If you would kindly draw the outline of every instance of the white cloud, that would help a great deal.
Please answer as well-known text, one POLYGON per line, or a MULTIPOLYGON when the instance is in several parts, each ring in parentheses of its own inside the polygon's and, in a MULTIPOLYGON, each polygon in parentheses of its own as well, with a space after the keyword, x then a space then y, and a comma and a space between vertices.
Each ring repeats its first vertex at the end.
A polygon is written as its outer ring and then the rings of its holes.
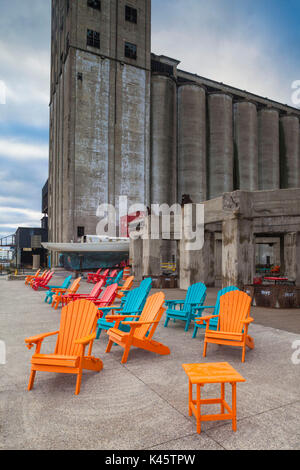
POLYGON ((48 145, 44 145, 30 144, 13 139, 4 139, 0 138, 0 156, 16 160, 29 160, 27 159, 36 160, 44 160, 48 159, 48 145))
POLYGON ((154 17, 159 13, 154 11, 152 34, 152 52, 169 56, 182 61, 178 68, 193 73, 275 100, 292 105, 291 99, 292 93, 291 86, 293 81, 297 79, 295 67, 288 63, 288 58, 276 50, 277 38, 266 32, 267 27, 263 28, 258 16, 253 9, 252 14, 243 15, 233 7, 234 3, 224 1, 181 0, 174 2, 174 7, 170 11, 170 16, 167 21, 164 15, 161 20, 154 17))

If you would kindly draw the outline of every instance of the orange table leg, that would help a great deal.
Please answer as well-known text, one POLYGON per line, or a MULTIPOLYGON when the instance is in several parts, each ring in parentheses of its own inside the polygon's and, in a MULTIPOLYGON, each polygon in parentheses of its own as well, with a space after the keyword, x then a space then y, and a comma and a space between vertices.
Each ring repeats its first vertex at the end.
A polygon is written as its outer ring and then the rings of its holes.
POLYGON ((197 425, 197 433, 200 434, 201 434, 201 387, 198 383, 197 388, 197 425))
POLYGON ((236 383, 232 383, 232 417, 233 415, 232 424, 232 428, 235 433, 237 430, 237 422, 236 405, 236 383))
POLYGON ((221 414, 224 414, 225 412, 224 402, 225 398, 225 385, 223 382, 221 385, 221 401, 222 399, 221 408, 221 414))
POLYGON ((192 414, 192 409, 191 404, 193 399, 193 395, 192 384, 190 380, 189 383, 189 416, 191 417, 193 413, 192 414))

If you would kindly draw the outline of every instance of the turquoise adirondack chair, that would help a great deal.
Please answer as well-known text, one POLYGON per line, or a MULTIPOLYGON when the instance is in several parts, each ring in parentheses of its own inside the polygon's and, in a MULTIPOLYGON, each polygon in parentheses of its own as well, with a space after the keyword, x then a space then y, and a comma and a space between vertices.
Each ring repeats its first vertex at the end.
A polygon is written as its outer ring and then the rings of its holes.
MULTIPOLYGON (((112 310, 118 315, 128 315, 129 319, 133 315, 139 315, 142 313, 144 306, 146 302, 149 291, 141 287, 138 287, 128 293, 123 307, 118 307, 112 306, 105 308, 98 308, 103 314, 102 318, 99 319, 97 323, 97 334, 96 338, 99 339, 101 334, 102 330, 108 330, 114 327, 115 322, 110 322, 106 321, 106 317, 112 310)), ((128 332, 130 331, 130 327, 120 324, 119 327, 122 331, 128 332)))
MULTIPOLYGON (((238 291, 239 289, 233 286, 231 286, 223 289, 219 291, 216 304, 215 306, 202 306, 197 309, 197 317, 201 317, 205 309, 214 309, 212 315, 219 315, 220 305, 220 300, 222 296, 230 292, 234 291, 238 291)), ((195 326, 193 334, 193 338, 196 338, 199 328, 202 329, 206 329, 206 322, 202 322, 204 323, 202 325, 195 323, 195 326)), ((210 320, 210 330, 216 331, 218 326, 218 318, 214 318, 210 320)))
MULTIPOLYGON (((142 288, 147 291, 147 296, 148 296, 152 288, 152 278, 145 278, 141 283, 139 287, 142 288)), ((124 293, 124 295, 121 302, 121 307, 123 307, 125 303, 126 299, 126 297, 129 293, 130 291, 126 292, 122 292, 124 293)))
POLYGON ((185 300, 174 300, 166 301, 165 304, 167 309, 166 314, 167 317, 164 326, 167 327, 170 319, 184 321, 186 325, 185 328, 186 333, 189 329, 192 320, 194 320, 197 309, 202 306, 205 301, 206 297, 206 287, 203 283, 199 283, 191 286, 188 290, 185 300), (176 309, 179 305, 180 309, 176 309))
POLYGON ((116 277, 109 277, 106 282, 106 287, 113 284, 118 284, 120 287, 123 277, 123 270, 121 270, 117 275, 116 277))
POLYGON ((71 275, 66 278, 61 286, 46 286, 50 289, 46 292, 45 303, 53 304, 52 303, 53 299, 53 295, 55 295, 54 289, 68 289, 71 283, 72 279, 72 275, 71 275))

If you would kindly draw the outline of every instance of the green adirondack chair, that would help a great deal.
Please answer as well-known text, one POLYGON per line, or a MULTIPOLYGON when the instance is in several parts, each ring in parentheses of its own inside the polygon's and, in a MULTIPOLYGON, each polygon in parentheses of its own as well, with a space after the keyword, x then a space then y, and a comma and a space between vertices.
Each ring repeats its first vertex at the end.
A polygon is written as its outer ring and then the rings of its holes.
MULTIPOLYGON (((140 315, 143 310, 149 292, 143 288, 139 287, 129 292, 127 296, 123 307, 119 306, 112 306, 105 308, 100 307, 99 310, 103 315, 97 322, 97 334, 96 339, 99 339, 101 334, 102 330, 108 330, 114 327, 115 322, 110 322, 106 321, 106 316, 111 313, 119 315, 128 315, 129 319, 133 315, 140 315)), ((118 328, 125 332, 130 331, 130 327, 120 324, 118 328)))
POLYGON ((185 331, 188 332, 191 322, 194 320, 197 309, 202 306, 205 301, 206 297, 206 287, 203 283, 199 283, 191 286, 188 290, 185 300, 171 300, 165 302, 166 308, 166 316, 167 316, 164 327, 168 327, 169 320, 172 319, 176 322, 178 320, 185 322, 185 331), (179 309, 177 308, 179 305, 179 309))
MULTIPOLYGON (((215 306, 202 306, 197 309, 197 316, 200 318, 202 315, 204 310, 207 309, 214 309, 212 315, 219 315, 220 307, 220 300, 222 296, 230 292, 234 291, 238 291, 239 289, 233 286, 231 286, 223 289, 219 291, 216 304, 215 306)), ((204 321, 202 325, 195 322, 195 326, 193 334, 193 338, 196 338, 199 328, 202 329, 206 329, 206 324, 204 321)), ((210 320, 210 330, 217 331, 218 325, 218 318, 214 318, 210 320)))

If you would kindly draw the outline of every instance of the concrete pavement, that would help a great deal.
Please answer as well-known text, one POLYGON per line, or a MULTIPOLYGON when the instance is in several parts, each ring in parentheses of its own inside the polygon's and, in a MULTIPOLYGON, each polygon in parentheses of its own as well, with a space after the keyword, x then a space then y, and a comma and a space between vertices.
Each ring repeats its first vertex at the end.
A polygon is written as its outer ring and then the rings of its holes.
MULTIPOLYGON (((74 394, 76 377, 71 375, 53 374, 38 372, 33 392, 27 391, 32 351, 28 351, 24 343, 24 337, 59 329, 60 311, 55 311, 43 302, 44 292, 35 292, 19 281, 0 280, 0 340, 5 341, 7 350, 7 364, 0 366, 0 449, 72 449, 141 450, 256 449, 300 449, 300 365, 292 364, 293 345, 300 337, 298 311, 291 312, 293 319, 289 328, 289 312, 285 313, 285 325, 282 321, 278 327, 297 331, 295 333, 258 324, 260 317, 266 323, 271 314, 254 308, 252 314, 257 321, 250 329, 250 334, 255 338, 256 350, 247 352, 245 365, 241 363, 241 350, 233 348, 209 345, 207 359, 202 359, 203 333, 192 341, 192 328, 186 334, 181 325, 171 323, 167 330, 161 324, 154 338, 171 347, 171 356, 162 357, 133 348, 126 366, 119 364, 123 353, 119 347, 114 347, 110 355, 105 354, 107 335, 94 343, 93 354, 104 361, 104 370, 99 374, 88 372, 83 373, 81 392, 77 398, 74 394), (238 432, 233 434, 230 423, 219 422, 203 424, 203 433, 197 436, 195 419, 188 416, 188 382, 181 363, 220 362, 227 361, 247 379, 247 383, 238 385, 238 432)), ((53 352, 56 339, 50 338, 44 341, 42 352, 53 352)), ((214 397, 219 394, 219 387, 211 385, 202 391, 205 396, 214 397)), ((168 298, 183 298, 186 294, 181 291, 166 291, 168 298)), ((211 289, 208 294, 208 304, 215 300, 217 289, 211 289)), ((91 288, 84 282, 80 291, 88 292, 91 288)), ((54 283, 60 282, 61 276, 55 276, 54 283)), ((216 411, 212 405, 207 411, 216 411)), ((227 396, 229 404, 231 397, 230 392, 227 396)))

